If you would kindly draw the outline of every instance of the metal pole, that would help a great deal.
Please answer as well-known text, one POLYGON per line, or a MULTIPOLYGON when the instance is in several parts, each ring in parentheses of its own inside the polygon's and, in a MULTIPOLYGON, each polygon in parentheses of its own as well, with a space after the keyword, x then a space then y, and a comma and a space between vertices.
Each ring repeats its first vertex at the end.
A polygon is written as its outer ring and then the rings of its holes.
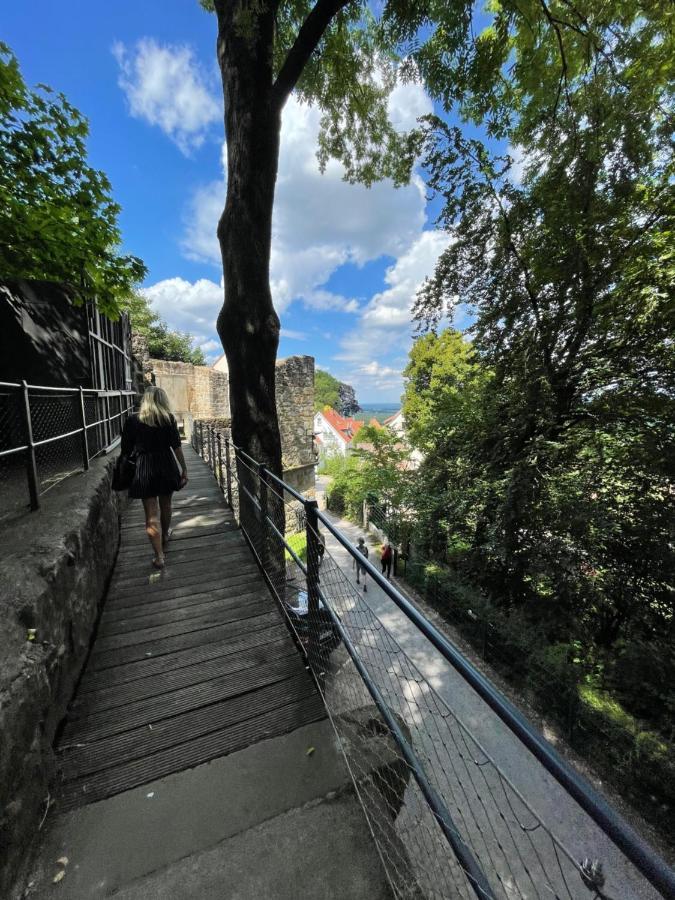
POLYGON ((22 383, 24 419, 26 432, 27 454, 27 471, 31 510, 35 510, 39 508, 39 496, 38 477, 33 437, 29 395, 27 381, 23 380, 22 383))
POLYGON ((222 438, 221 433, 222 432, 218 431, 216 436, 217 440, 217 447, 218 469, 217 480, 222 491, 223 482, 222 463, 222 438))
POLYGON ((215 432, 215 426, 211 425, 209 427, 209 446, 210 466, 215 477, 217 478, 216 469, 216 454, 215 449, 216 445, 215 432))
POLYGON ((230 442, 227 437, 225 440, 225 454, 227 501, 230 508, 233 508, 232 499, 232 479, 230 453, 230 442))
POLYGON ((319 575, 319 561, 320 555, 318 533, 318 519, 317 515, 318 505, 316 500, 308 500, 304 503, 306 522, 307 563, 308 623, 308 656, 310 664, 318 678, 322 673, 320 651, 320 624, 319 620, 320 600, 319 575))
POLYGON ((84 470, 88 470, 89 466, 89 455, 88 440, 86 424, 86 413, 85 409, 83 388, 80 385, 79 392, 79 404, 82 433, 82 446, 83 464, 84 470))
POLYGON ((268 487, 266 477, 266 470, 263 464, 258 464, 259 491, 260 513, 261 538, 260 549, 260 556, 261 564, 265 572, 268 572, 269 566, 269 559, 267 535, 268 499, 268 487))

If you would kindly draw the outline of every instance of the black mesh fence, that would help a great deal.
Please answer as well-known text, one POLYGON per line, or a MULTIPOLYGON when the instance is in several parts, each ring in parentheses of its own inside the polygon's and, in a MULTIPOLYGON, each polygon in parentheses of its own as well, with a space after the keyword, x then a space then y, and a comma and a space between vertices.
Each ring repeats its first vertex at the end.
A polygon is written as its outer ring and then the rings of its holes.
POLYGON ((90 461, 108 447, 119 434, 126 418, 133 410, 134 392, 39 388, 31 386, 0 384, 0 518, 7 519, 39 505, 41 495, 71 475, 84 470, 90 461))
POLYGON ((0 496, 2 500, 0 507, 0 520, 9 517, 29 508, 29 496, 27 484, 27 449, 21 449, 27 445, 28 441, 21 393, 18 389, 0 386, 0 496))
MULTIPOLYGON (((423 668, 400 643, 391 624, 396 608, 375 610, 364 587, 372 583, 359 554, 345 544, 351 563, 346 566, 326 548, 326 522, 321 522, 315 507, 241 451, 236 452, 228 487, 223 455, 232 445, 222 434, 219 453, 217 429, 196 425, 192 445, 212 467, 224 493, 237 491, 238 519, 277 602, 319 688, 395 898, 577 898, 602 897, 603 874, 593 859, 577 859, 557 834, 558 821, 545 822, 476 736, 470 719, 465 721, 438 690, 438 680, 428 673, 441 670, 444 660, 430 642, 420 650, 423 668)), ((655 896, 650 886, 635 872, 640 897, 655 896)), ((478 696, 475 716, 483 714, 478 696)))

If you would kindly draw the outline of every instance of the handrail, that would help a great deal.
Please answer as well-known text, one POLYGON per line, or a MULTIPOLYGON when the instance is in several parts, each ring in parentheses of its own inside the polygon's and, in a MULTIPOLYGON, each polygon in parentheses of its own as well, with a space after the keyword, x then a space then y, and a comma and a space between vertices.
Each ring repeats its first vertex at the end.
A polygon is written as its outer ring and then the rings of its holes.
MULTIPOLYGON (((361 554, 324 513, 315 509, 316 518, 350 554, 401 611, 487 704, 510 730, 589 816, 593 819, 645 878, 665 897, 675 897, 675 874, 669 866, 599 794, 591 785, 571 768, 541 735, 536 732, 524 716, 473 666, 464 658, 446 637, 361 554)), ((226 453, 231 443, 236 455, 241 454, 257 466, 264 475, 305 506, 310 502, 301 494, 226 438, 226 453)))
MULTIPOLYGON (((117 442, 116 434, 120 424, 132 408, 130 400, 137 393, 133 390, 34 385, 24 381, 20 383, 0 382, 0 391, 6 391, 5 396, 16 400, 17 406, 15 410, 17 431, 22 432, 22 442, 16 446, 0 451, 0 461, 20 453, 25 453, 26 473, 30 509, 34 511, 40 507, 40 496, 46 489, 40 481, 39 472, 41 463, 35 451, 79 434, 81 438, 80 462, 75 468, 88 469, 90 460, 102 452, 110 450, 117 442), (47 401, 46 397, 39 397, 45 393, 63 395, 62 400, 72 405, 72 423, 79 426, 53 435, 46 428, 47 436, 35 439, 33 431, 33 409, 30 402, 36 398, 47 401), (95 453, 90 453, 89 438, 91 429, 101 428, 101 445, 95 453), (95 400, 97 419, 87 423, 85 400, 95 400), (111 398, 119 400, 116 413, 110 402, 111 398)), ((65 473, 73 472, 72 468, 65 473)))
POLYGON ((547 770, 605 832, 644 876, 666 897, 675 897, 675 873, 667 864, 603 798, 562 759, 545 739, 534 730, 524 716, 476 669, 467 661, 438 629, 406 598, 382 576, 369 560, 361 554, 321 511, 317 511, 317 517, 329 531, 388 596, 489 706, 547 770))

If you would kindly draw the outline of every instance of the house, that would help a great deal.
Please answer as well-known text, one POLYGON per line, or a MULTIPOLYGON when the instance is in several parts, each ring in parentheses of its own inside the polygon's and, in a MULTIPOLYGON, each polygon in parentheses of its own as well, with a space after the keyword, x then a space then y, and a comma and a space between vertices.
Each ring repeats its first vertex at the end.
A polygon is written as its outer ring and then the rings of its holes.
POLYGON ((384 420, 383 424, 398 435, 403 436, 405 435, 405 426, 402 409, 391 416, 384 420))
POLYGON ((364 423, 355 419, 342 416, 329 406, 314 414, 314 429, 315 441, 320 454, 330 456, 341 455, 345 456, 352 447, 352 443, 357 433, 364 423))
MULTIPOLYGON (((384 420, 383 424, 387 427, 407 445, 407 436, 404 418, 402 409, 393 415, 384 420)), ((417 469, 423 460, 423 455, 419 449, 412 449, 409 454, 409 458, 403 467, 409 470, 413 470, 417 469)))
POLYGON ((223 352, 213 364, 212 368, 219 372, 229 373, 229 369, 226 357, 223 352))

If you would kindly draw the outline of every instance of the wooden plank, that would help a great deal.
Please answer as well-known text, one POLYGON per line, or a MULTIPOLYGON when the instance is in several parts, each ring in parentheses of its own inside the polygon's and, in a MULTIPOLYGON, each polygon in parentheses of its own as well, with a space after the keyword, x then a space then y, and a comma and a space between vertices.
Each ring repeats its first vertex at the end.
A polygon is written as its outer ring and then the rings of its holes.
POLYGON ((237 696, 267 684, 283 680, 305 670, 298 655, 268 661, 265 665, 247 669, 176 690, 159 696, 127 703, 124 707, 98 711, 81 718, 68 718, 64 727, 62 743, 66 744, 83 742, 171 718, 179 713, 237 696))
POLYGON ((256 717, 226 728, 184 742, 168 749, 93 775, 64 784, 58 806, 58 812, 64 812, 75 807, 94 802, 166 776, 204 763, 210 760, 233 752, 265 738, 289 732, 324 717, 325 713, 319 697, 316 693, 309 698, 292 702, 280 708, 275 708, 256 717))
POLYGON ((64 783, 61 809, 96 800, 200 763, 325 716, 322 702, 248 547, 219 488, 201 460, 186 447, 192 478, 187 492, 174 498, 173 534, 164 571, 145 569, 152 552, 145 535, 143 507, 135 501, 124 518, 118 559, 89 660, 60 738, 64 783))
MULTIPOLYGON (((235 545, 240 546, 248 546, 239 529, 235 531, 221 532, 216 535, 210 534, 203 534, 184 535, 177 541, 172 540, 170 544, 171 551, 177 551, 186 552, 196 548, 235 545)), ((144 556, 151 551, 149 542, 145 538, 144 541, 129 541, 122 545, 118 554, 118 560, 122 561, 130 558, 144 556)))
POLYGON ((193 738, 216 731, 257 716, 269 710, 300 701, 310 696, 314 690, 311 681, 301 673, 290 678, 252 691, 230 700, 220 702, 181 714, 171 719, 157 723, 150 729, 145 725, 129 731, 84 744, 66 745, 58 750, 61 757, 59 768, 65 780, 72 780, 94 772, 117 767, 122 763, 147 756, 184 742, 187 736, 193 738))
MULTIPOLYGON (((162 577, 162 573, 155 570, 148 573, 142 584, 121 585, 110 592, 110 598, 113 603, 131 598, 136 598, 140 601, 151 596, 169 596, 172 592, 181 591, 188 594, 203 589, 209 589, 230 582, 230 575, 225 567, 213 567, 214 571, 198 581, 191 573, 174 575, 172 574, 167 577, 162 577)), ((238 577, 251 574, 259 571, 255 562, 251 557, 249 561, 237 567, 238 577)))
POLYGON ((87 669, 79 685, 78 694, 101 689, 147 677, 163 675, 189 665, 227 655, 246 654, 249 649, 286 638, 287 634, 281 623, 277 622, 267 628, 245 633, 239 637, 229 638, 204 644, 156 657, 147 657, 122 665, 97 671, 87 669))
POLYGON ((96 640, 97 650, 102 651, 128 647, 164 638, 210 628, 214 626, 254 617, 268 611, 272 602, 271 599, 254 600, 245 605, 232 608, 214 608, 193 619, 140 629, 119 635, 102 635, 96 640))
POLYGON ((142 616, 127 618, 109 619, 99 625, 99 637, 107 637, 136 631, 153 627, 186 621, 207 614, 212 610, 219 609, 233 609, 240 606, 247 607, 263 601, 269 603, 269 594, 262 585, 259 590, 245 594, 238 594, 227 599, 219 598, 214 598, 176 609, 167 609, 161 604, 154 607, 154 611, 142 616))
POLYGON ((209 559, 184 559, 176 560, 167 553, 165 568, 158 573, 143 571, 143 566, 141 562, 131 566, 127 564, 120 568, 119 572, 112 581, 110 587, 111 593, 119 589, 127 589, 136 585, 142 590, 148 581, 149 574, 160 575, 151 581, 154 587, 157 583, 170 584, 173 580, 191 577, 194 584, 198 584, 199 578, 194 577, 198 575, 210 577, 224 573, 231 573, 236 566, 250 564, 251 558, 250 553, 246 554, 242 547, 231 553, 221 554, 215 547, 209 559))
POLYGON ((223 625, 153 641, 124 648, 105 651, 99 651, 95 646, 89 661, 89 666, 93 671, 97 671, 124 664, 141 659, 160 656, 222 639, 238 637, 251 631, 264 629, 276 624, 285 628, 280 618, 280 613, 275 609, 253 619, 228 623, 223 625))
POLYGON ((69 716, 73 720, 141 700, 163 695, 170 692, 255 667, 263 666, 274 660, 289 656, 297 657, 297 649, 279 632, 277 640, 255 648, 249 648, 245 654, 227 654, 167 672, 159 679, 154 675, 132 681, 122 685, 118 684, 92 692, 80 693, 70 707, 69 716))
POLYGON ((201 581, 197 587, 192 579, 188 579, 179 584, 173 582, 170 586, 159 585, 152 588, 148 587, 146 597, 143 596, 142 591, 135 592, 122 592, 110 598, 112 605, 117 606, 137 605, 149 602, 153 599, 173 599, 183 596, 191 596, 197 591, 203 593, 224 588, 231 585, 241 584, 243 580, 250 581, 257 578, 258 583, 263 583, 262 578, 256 565, 252 563, 239 567, 237 577, 229 576, 226 581, 223 577, 201 581))
POLYGON ((264 584, 259 573, 255 571, 250 573, 245 573, 235 578, 230 577, 224 582, 209 590, 199 590, 199 593, 188 593, 171 598, 150 596, 146 598, 128 598, 105 607, 101 618, 101 622, 123 618, 131 618, 148 614, 159 609, 178 609, 208 600, 220 598, 225 600, 240 593, 249 594, 264 589, 264 584))

